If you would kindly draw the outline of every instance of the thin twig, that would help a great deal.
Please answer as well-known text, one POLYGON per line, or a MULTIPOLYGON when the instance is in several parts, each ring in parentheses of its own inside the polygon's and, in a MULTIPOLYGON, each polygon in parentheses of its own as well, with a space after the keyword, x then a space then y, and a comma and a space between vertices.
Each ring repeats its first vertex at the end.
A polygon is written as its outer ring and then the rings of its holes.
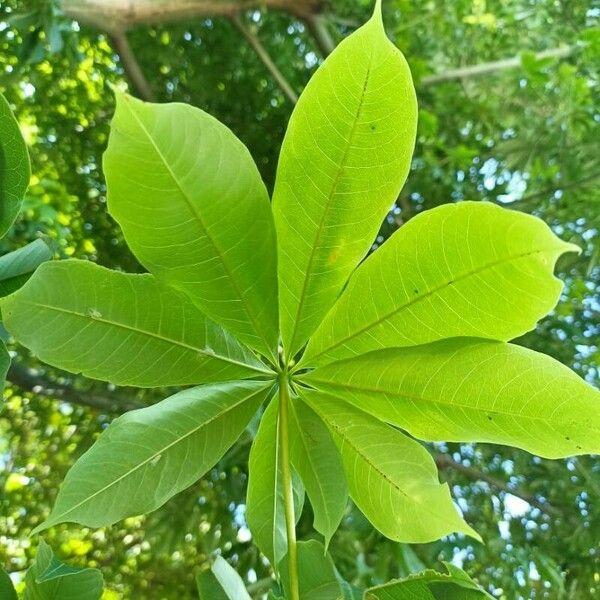
MULTIPOLYGON (((477 64, 456 69, 452 69, 439 73, 427 76, 421 79, 421 84, 425 86, 454 80, 474 77, 484 75, 495 72, 519 67, 522 63, 520 55, 514 57, 502 60, 477 64)), ((540 52, 535 55, 536 60, 541 60, 547 58, 565 58, 573 54, 576 50, 576 46, 565 46, 540 52)))
POLYGON ((239 16, 235 15, 230 18, 233 24, 246 40, 286 96, 295 105, 298 100, 298 96, 292 87, 275 64, 267 51, 260 41, 242 22, 239 16))
POLYGON ((564 517, 562 512, 544 500, 542 500, 533 495, 518 489, 512 488, 505 482, 477 469, 462 464, 454 460, 449 455, 438 455, 435 459, 436 464, 440 470, 451 469, 461 473, 470 479, 477 481, 484 481, 493 487, 519 498, 549 515, 556 517, 564 517))
POLYGON ((148 81, 145 76, 124 32, 117 32, 109 35, 110 41, 119 57, 124 70, 126 74, 131 81, 136 91, 143 100, 150 102, 154 102, 156 98, 148 81))
POLYGON ((324 16, 319 14, 313 14, 308 16, 303 20, 309 32, 313 38, 317 47, 323 56, 326 57, 333 52, 336 46, 335 42, 332 37, 326 25, 326 21, 324 16))
POLYGON ((522 197, 522 198, 515 200, 514 203, 523 203, 553 194, 557 191, 564 191, 580 187, 600 179, 600 172, 589 174, 589 175, 578 180, 562 183, 558 182, 555 186, 531 193, 522 197))
POLYGON ((37 395, 53 399, 62 400, 71 403, 96 409, 108 414, 120 413, 144 407, 145 404, 133 398, 115 394, 110 396, 88 391, 80 391, 64 383, 53 381, 18 363, 12 363, 7 376, 8 381, 25 392, 31 392, 37 395))
POLYGON ((247 592, 252 596, 266 593, 272 587, 274 583, 274 579, 271 577, 266 577, 256 581, 256 582, 246 585, 247 592))

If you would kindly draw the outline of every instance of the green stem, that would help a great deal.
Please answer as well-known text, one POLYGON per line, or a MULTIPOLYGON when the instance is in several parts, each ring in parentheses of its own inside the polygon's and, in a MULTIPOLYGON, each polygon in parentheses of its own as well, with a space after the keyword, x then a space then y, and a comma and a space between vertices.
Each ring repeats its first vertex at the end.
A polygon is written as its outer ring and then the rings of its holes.
POLYGON ((289 445, 289 404, 290 398, 287 371, 283 371, 279 377, 279 411, 278 430, 281 455, 281 466, 282 470, 284 503, 287 538, 289 573, 291 600, 299 600, 299 593, 295 520, 292 481, 289 445))

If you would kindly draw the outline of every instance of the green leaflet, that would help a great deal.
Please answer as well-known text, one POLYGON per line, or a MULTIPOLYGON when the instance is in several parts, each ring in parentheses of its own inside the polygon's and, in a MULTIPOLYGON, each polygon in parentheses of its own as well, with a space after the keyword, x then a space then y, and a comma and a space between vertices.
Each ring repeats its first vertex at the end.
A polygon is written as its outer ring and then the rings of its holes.
POLYGON ((42 530, 63 522, 75 522, 92 527, 108 526, 124 518, 150 512, 161 506, 170 498, 196 481, 216 463, 238 438, 267 395, 271 383, 246 381, 221 383, 188 389, 149 407, 127 413, 115 420, 92 447, 80 458, 67 474, 49 518, 36 531, 42 530))
POLYGON ((372 524, 388 538, 405 543, 424 543, 433 541, 454 532, 464 533, 480 541, 478 534, 466 524, 452 503, 448 485, 439 483, 435 462, 425 448, 399 431, 346 403, 323 393, 302 389, 300 395, 325 422, 331 431, 342 457, 351 497, 372 524))
MULTIPOLYGON (((299 595, 300 600, 342 600, 343 594, 333 561, 321 543, 315 540, 297 542, 298 559, 299 595)), ((292 598, 290 590, 288 556, 286 555, 279 568, 282 583, 286 598, 292 598)))
MULTIPOLYGON (((259 428, 250 452, 249 463, 249 475, 247 495, 246 519, 256 544, 275 568, 287 551, 287 545, 280 449, 278 441, 278 401, 274 398, 269 404, 262 417, 259 428)), ((293 472, 293 481, 294 501, 296 518, 299 519, 304 499, 304 489, 299 478, 293 472)))
POLYGON ((364 595, 364 600, 493 600, 491 596, 481 588, 462 570, 449 563, 444 563, 449 574, 438 573, 432 570, 427 570, 415 575, 410 576, 404 579, 390 582, 367 590, 364 595))
POLYGON ((385 347, 417 345, 445 338, 463 336, 488 338, 507 341, 528 331, 557 304, 563 285, 553 274, 554 263, 562 253, 579 250, 556 237, 540 219, 483 202, 462 202, 443 206, 418 215, 399 230, 357 269, 341 297, 312 338, 302 362, 304 366, 315 366, 385 347))
POLYGON ((337 449, 326 426, 314 411, 304 403, 293 398, 290 404, 290 450, 291 460, 305 487, 313 509, 314 517, 314 528, 324 536, 326 547, 337 529, 347 506, 348 494, 342 463, 337 449))
POLYGON ((205 317, 185 295, 159 283, 152 275, 133 275, 109 270, 86 261, 68 260, 43 264, 22 288, 1 302, 2 312, 7 329, 42 360, 57 367, 118 384, 146 387, 192 384, 249 377, 268 374, 268 369, 234 339, 205 317))
POLYGON ((408 173, 415 141, 417 114, 417 104, 410 71, 402 54, 386 37, 379 7, 372 19, 340 44, 313 76, 302 94, 290 120, 281 151, 273 199, 273 206, 278 240, 281 334, 288 357, 292 356, 303 346, 330 308, 353 270, 369 250, 383 219, 396 199, 408 173))
POLYGON ((27 189, 30 178, 30 170, 29 155, 18 124, 4 96, 0 93, 0 238, 4 236, 12 225, 20 210, 23 197, 27 189))
POLYGON ((199 596, 199 600, 251 600, 251 599, 245 588, 243 581, 239 575, 229 564, 226 560, 219 556, 215 560, 210 570, 206 570, 198 574, 196 578, 199 596))
POLYGON ((189 294, 201 310, 252 347, 271 357, 277 356, 277 299, 275 230, 267 192, 249 152, 229 129, 201 110, 182 104, 149 104, 116 92, 117 108, 112 123, 108 148, 104 156, 109 210, 120 225, 129 246, 142 264, 161 280, 189 294))
POLYGON ((40 264, 51 259, 53 255, 53 252, 50 240, 43 239, 39 239, 19 249, 0 257, 0 298, 12 293, 18 289, 28 280, 32 273, 40 264))
POLYGON ((4 569, 0 567, 0 598, 3 600, 17 600, 17 595, 9 575, 4 569))
POLYGON ((40 538, 36 559, 34 563, 27 573, 25 580, 26 586, 24 600, 99 600, 103 593, 103 578, 101 573, 98 569, 86 568, 82 569, 71 567, 58 560, 54 555, 51 548, 40 538))
POLYGON ((511 445, 550 459, 579 454, 600 454, 600 392, 587 384, 572 371, 548 356, 512 344, 474 339, 450 339, 418 347, 385 349, 322 367, 303 377, 304 382, 345 400, 383 420, 403 428, 418 438, 429 441, 438 440, 467 442, 474 441, 511 445))

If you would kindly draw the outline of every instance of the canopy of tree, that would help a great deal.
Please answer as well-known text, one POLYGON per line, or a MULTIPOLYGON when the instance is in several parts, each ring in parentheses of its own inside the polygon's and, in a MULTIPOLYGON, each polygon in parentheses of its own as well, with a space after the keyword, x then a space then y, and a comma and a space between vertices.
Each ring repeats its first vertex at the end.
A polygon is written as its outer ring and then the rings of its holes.
MULTIPOLYGON (((59 258, 76 257, 130 272, 142 271, 107 212, 102 159, 114 106, 111 83, 149 101, 183 101, 202 108, 228 125, 249 148, 271 191, 280 147, 291 110, 301 90, 327 53, 370 15, 370 0, 274 0, 180 1, 7 0, 0 5, 0 89, 12 105, 29 145, 33 173, 22 214, 1 243, 0 255, 47 235, 54 240, 59 258)), ((421 211, 452 201, 486 200, 542 217, 562 238, 583 248, 581 255, 564 255, 557 268, 567 285, 560 307, 518 342, 555 357, 598 388, 600 381, 600 7, 592 0, 479 0, 433 1, 390 0, 383 3, 387 30, 410 64, 419 98, 419 128, 410 177, 381 229, 378 244, 421 211)), ((409 546, 387 540, 350 506, 329 548, 342 575, 354 584, 375 585, 448 561, 461 566, 496 598, 593 598, 600 595, 600 460, 587 456, 558 461, 545 460, 519 450, 486 444, 434 444, 429 445, 464 514, 485 540, 485 546, 459 535, 435 543, 409 546)), ((249 430, 219 464, 198 483, 154 513, 96 531, 63 525, 44 533, 46 541, 69 563, 101 568, 107 584, 106 598, 196 598, 194 574, 218 551, 235 566, 255 598, 270 586, 270 569, 253 544, 244 515, 249 446, 254 432, 249 430)), ((119 388, 50 368, 20 348, 10 368, 0 426, 0 564, 20 582, 35 556, 35 541, 28 533, 47 516, 65 472, 115 416, 130 409, 148 405, 176 391, 119 388)), ((310 537, 312 518, 307 504, 299 524, 299 539, 310 537)))

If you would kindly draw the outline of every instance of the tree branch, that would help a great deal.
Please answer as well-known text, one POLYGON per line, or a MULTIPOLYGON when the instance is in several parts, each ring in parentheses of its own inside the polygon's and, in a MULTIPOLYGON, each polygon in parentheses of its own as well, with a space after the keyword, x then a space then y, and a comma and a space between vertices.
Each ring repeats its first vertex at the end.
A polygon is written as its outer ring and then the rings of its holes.
MULTIPOLYGON (((426 86, 453 80, 481 76, 495 72, 519 67, 522 63, 520 55, 514 57, 498 61, 488 62, 450 70, 428 76, 421 79, 421 85, 426 86)), ((541 60, 547 58, 564 58, 573 54, 576 50, 576 46, 566 46, 544 51, 536 54, 536 60, 541 60)))
POLYGON ((454 460, 448 455, 443 454, 438 456, 434 459, 439 470, 446 470, 451 469, 461 473, 470 479, 477 481, 484 481, 494 488, 503 491, 521 499, 551 516, 558 517, 564 517, 562 512, 544 500, 540 499, 533 495, 521 490, 512 488, 505 482, 475 468, 466 466, 461 463, 454 460))
POLYGON ((62 400, 70 403, 93 408, 106 413, 120 413, 145 407, 145 404, 133 398, 114 395, 109 396, 88 391, 80 391, 64 383, 52 381, 33 370, 16 363, 12 363, 8 372, 7 378, 11 383, 25 392, 29 392, 52 399, 62 400))
POLYGON ((322 14, 310 14, 303 19, 309 32, 312 36, 315 42, 317 47, 323 56, 326 57, 335 49, 336 45, 326 25, 326 22, 322 14))
POLYGON ((298 100, 298 96, 292 87, 272 60, 269 54, 260 41, 242 22, 238 15, 233 15, 230 20, 246 40, 287 97, 295 105, 298 100))
POLYGON ((100 30, 111 32, 125 31, 139 25, 144 25, 197 19, 204 17, 232 16, 245 10, 263 8, 285 11, 301 19, 319 12, 323 0, 61 0, 60 5, 64 14, 68 17, 100 30))
POLYGON ((526 203, 532 200, 536 200, 555 193, 557 191, 563 191, 585 186, 588 184, 593 183, 600 178, 600 172, 596 172, 585 176, 578 180, 566 182, 557 182, 555 186, 531 193, 522 197, 522 198, 514 200, 512 204, 518 204, 526 203))
POLYGON ((149 102, 154 102, 156 99, 151 87, 144 74, 130 46, 125 31, 119 31, 117 32, 109 33, 109 38, 115 50, 119 57, 125 73, 131 81, 134 88, 142 99, 149 102))

